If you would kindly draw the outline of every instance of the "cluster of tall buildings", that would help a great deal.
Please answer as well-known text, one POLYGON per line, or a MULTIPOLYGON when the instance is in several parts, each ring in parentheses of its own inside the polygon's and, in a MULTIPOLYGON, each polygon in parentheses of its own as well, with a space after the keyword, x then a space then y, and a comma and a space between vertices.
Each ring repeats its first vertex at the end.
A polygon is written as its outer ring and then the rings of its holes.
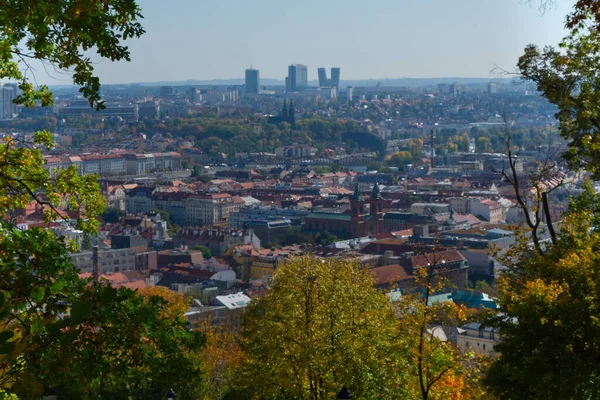
POLYGON ((15 83, 6 83, 0 90, 0 119, 10 119, 15 118, 18 112, 17 105, 12 101, 17 97, 18 93, 18 85, 15 83))
MULTIPOLYGON (((288 66, 288 74, 285 80, 285 91, 292 93, 305 91, 308 87, 308 66, 301 64, 293 64, 288 66)), ((333 88, 336 92, 339 88, 340 78, 340 67, 331 68, 331 78, 327 78, 327 72, 325 68, 318 68, 318 73, 319 87, 326 88, 333 88)), ((245 90, 246 94, 260 94, 260 71, 251 67, 245 71, 245 90)))
POLYGON ((306 65, 298 64, 293 64, 288 67, 288 75, 285 80, 285 84, 286 92, 300 92, 306 90, 308 86, 308 74, 306 65))
POLYGON ((318 68, 318 72, 319 86, 322 87, 329 87, 339 89, 340 73, 340 68, 331 68, 331 79, 328 79, 326 69, 321 67, 322 68, 318 68))

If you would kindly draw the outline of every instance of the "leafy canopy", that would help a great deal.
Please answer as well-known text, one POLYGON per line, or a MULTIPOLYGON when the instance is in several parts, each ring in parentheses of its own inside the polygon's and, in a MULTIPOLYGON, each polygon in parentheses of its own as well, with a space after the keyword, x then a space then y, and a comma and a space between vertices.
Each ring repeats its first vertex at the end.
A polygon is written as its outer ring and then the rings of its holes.
POLYGON ((564 221, 559 239, 554 246, 544 254, 530 254, 525 241, 501 260, 508 268, 498 281, 499 296, 498 301, 503 313, 490 318, 487 323, 500 330, 502 340, 497 347, 501 354, 498 360, 492 365, 487 382, 501 398, 556 399, 571 399, 596 398, 600 395, 600 370, 596 361, 600 355, 600 314, 597 306, 600 301, 600 233, 591 229, 592 212, 579 209, 570 214, 564 221))
POLYGON ((80 87, 80 93, 89 100, 92 107, 102 108, 102 101, 99 93, 100 85, 98 77, 94 76, 92 61, 88 54, 95 51, 99 56, 113 61, 130 59, 129 50, 121 41, 140 36, 145 32, 138 19, 142 18, 137 2, 130 0, 68 0, 52 1, 30 0, 4 0, 0 17, 0 79, 19 80, 22 93, 18 102, 31 106, 37 99, 45 106, 52 105, 52 94, 46 86, 35 89, 27 75, 32 72, 30 65, 30 60, 39 60, 48 65, 72 74, 73 82, 80 87))
POLYGON ((584 169, 592 173, 596 179, 600 174, 600 139, 598 132, 600 125, 600 75, 597 66, 600 61, 600 9, 596 0, 578 0, 572 13, 567 16, 568 34, 557 47, 548 46, 542 49, 535 45, 528 45, 518 63, 518 70, 523 79, 534 83, 543 96, 558 107, 557 117, 561 136, 569 141, 569 148, 565 156, 573 169, 584 169))
MULTIPOLYGON (((59 208, 79 213, 77 225, 88 233, 94 233, 99 225, 95 217, 103 211, 105 203, 94 175, 80 177, 76 168, 46 171, 41 150, 52 148, 51 134, 42 130, 31 137, 15 138, 8 136, 0 145, 0 216, 5 222, 0 223, 0 387, 3 394, 18 394, 22 398, 39 398, 50 391, 66 398, 162 398, 171 385, 185 398, 198 398, 202 388, 197 360, 191 355, 203 345, 203 335, 188 331, 182 311, 186 306, 177 298, 170 298, 156 288, 140 296, 132 290, 81 280, 67 250, 66 243, 49 232, 38 228, 22 231, 5 221, 33 201, 44 208, 46 222, 59 219, 59 208)), ((31 59, 71 74, 82 93, 96 109, 104 107, 99 93, 100 83, 93 70, 90 53, 112 60, 129 60, 129 51, 121 41, 144 34, 138 5, 133 0, 77 0, 39 1, 7 0, 2 2, 0 17, 0 80, 17 80, 22 92, 15 101, 30 108, 39 102, 44 106, 53 105, 52 93, 44 86, 35 88, 31 82, 31 59)))
POLYGON ((345 385, 359 398, 399 398, 396 390, 406 390, 399 383, 402 379, 401 367, 404 363, 394 314, 391 305, 384 295, 374 289, 371 275, 354 260, 342 259, 328 259, 323 261, 309 256, 293 258, 278 269, 266 296, 255 301, 249 306, 242 330, 241 346, 244 353, 235 388, 253 398, 294 398, 331 399, 345 385))
POLYGON ((14 139, 7 135, 0 144, 0 212, 0 218, 11 217, 13 211, 24 208, 33 201, 42 206, 44 211, 44 217, 47 222, 59 219, 58 207, 80 213, 76 225, 87 232, 94 232, 99 224, 95 217, 103 211, 106 203, 105 199, 101 194, 96 175, 88 175, 80 176, 76 166, 58 170, 45 170, 41 148, 52 148, 52 135, 48 132, 37 132, 32 141, 14 139))
POLYGON ((26 368, 41 381, 45 387, 63 398, 162 399, 169 388, 173 387, 181 398, 199 398, 202 392, 199 352, 204 342, 204 335, 187 329, 184 313, 188 307, 182 296, 162 288, 145 289, 139 296, 127 288, 115 288, 108 285, 100 284, 83 292, 72 305, 69 316, 55 326, 60 332, 49 331, 48 335, 58 337, 54 345, 40 348, 26 368))

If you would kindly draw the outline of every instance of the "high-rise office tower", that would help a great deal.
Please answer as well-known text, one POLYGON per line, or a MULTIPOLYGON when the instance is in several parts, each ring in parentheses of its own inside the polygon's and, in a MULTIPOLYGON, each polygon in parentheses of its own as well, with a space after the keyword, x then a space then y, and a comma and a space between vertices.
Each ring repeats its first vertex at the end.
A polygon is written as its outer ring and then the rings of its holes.
POLYGON ((339 89, 340 75, 340 68, 336 67, 337 68, 331 68, 331 84, 330 86, 336 89, 339 89))
POLYGON ((159 88, 160 92, 160 96, 169 96, 174 94, 174 90, 172 86, 163 86, 159 88))
POLYGON ((353 100, 353 88, 352 86, 348 86, 346 89, 346 93, 347 101, 349 104, 352 104, 353 100))
POLYGON ((14 117, 13 112, 13 105, 12 100, 16 97, 13 93, 13 88, 6 85, 0 89, 0 119, 11 119, 14 117))
POLYGON ((245 90, 246 94, 259 94, 260 88, 260 77, 259 70, 254 69, 251 67, 250 69, 246 69, 245 74, 245 90))
POLYGON ((288 67, 288 81, 286 86, 287 92, 300 92, 304 90, 308 87, 307 66, 300 64, 295 64, 288 67))
POLYGON ((318 72, 319 86, 322 87, 328 87, 329 85, 326 70, 325 68, 318 68, 318 72))
POLYGON ((460 85, 456 82, 455 82, 449 85, 449 94, 454 96, 458 96, 462 94, 462 90, 460 85))
POLYGON ((16 97, 20 94, 18 84, 16 83, 8 83, 4 84, 4 87, 8 87, 12 88, 12 96, 11 100, 12 108, 12 112, 13 116, 17 116, 18 112, 17 104, 12 102, 16 97))
POLYGON ((490 82, 492 83, 488 83, 487 88, 488 94, 493 94, 497 93, 497 87, 496 83, 490 82))
POLYGON ((202 101, 202 93, 201 89, 195 88, 190 88, 189 91, 189 98, 190 102, 194 104, 199 103, 202 101))

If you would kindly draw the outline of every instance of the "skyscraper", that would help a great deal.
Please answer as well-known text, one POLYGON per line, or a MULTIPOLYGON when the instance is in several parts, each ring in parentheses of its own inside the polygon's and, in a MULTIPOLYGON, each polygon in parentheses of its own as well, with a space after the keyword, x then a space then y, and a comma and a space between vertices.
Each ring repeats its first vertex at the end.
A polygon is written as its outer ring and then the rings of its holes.
POLYGON ((346 89, 346 95, 348 104, 352 104, 353 100, 353 88, 352 86, 348 86, 346 89))
POLYGON ((250 69, 246 69, 245 74, 245 90, 246 94, 259 94, 260 88, 260 77, 259 70, 254 69, 251 67, 250 69))
POLYGON ((172 86, 163 86, 161 87, 160 88, 160 96, 169 96, 174 94, 174 90, 172 86))
POLYGON ((307 65, 297 64, 293 64, 288 67, 288 82, 286 86, 288 92, 299 92, 305 90, 308 86, 307 69, 307 65))
POLYGON ((449 94, 453 96, 458 96, 462 94, 462 90, 460 85, 456 82, 455 82, 449 85, 449 94))
POLYGON ((324 68, 318 68, 318 72, 319 86, 322 87, 329 87, 329 83, 327 78, 326 69, 324 68))
POLYGON ((330 85, 332 88, 339 89, 340 75, 340 68, 338 67, 334 67, 336 68, 331 68, 331 85, 330 85))
POLYGON ((16 116, 18 113, 17 103, 13 103, 13 100, 20 94, 18 85, 19 84, 10 82, 4 84, 4 87, 8 87, 12 88, 12 98, 11 96, 12 112, 13 116, 16 116))
POLYGON ((14 117, 13 113, 13 109, 14 103, 13 105, 12 101, 15 97, 13 92, 13 88, 6 85, 0 89, 0 119, 11 119, 14 117))
POLYGON ((488 94, 493 94, 497 93, 497 87, 496 83, 490 82, 489 84, 488 82, 487 88, 488 94))

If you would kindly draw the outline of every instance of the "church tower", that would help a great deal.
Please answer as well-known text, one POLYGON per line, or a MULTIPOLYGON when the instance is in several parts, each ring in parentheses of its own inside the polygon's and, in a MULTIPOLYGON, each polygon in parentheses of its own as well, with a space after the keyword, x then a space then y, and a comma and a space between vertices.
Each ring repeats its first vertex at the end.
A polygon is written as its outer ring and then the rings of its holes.
POLYGON ((363 218, 366 213, 360 192, 358 183, 357 182, 354 192, 350 197, 351 214, 352 220, 357 220, 363 218))
POLYGON ((283 121, 287 121, 288 117, 288 112, 287 103, 285 99, 283 102, 283 106, 281 112, 281 117, 283 121))
POLYGON ((367 231, 365 227, 366 217, 367 211, 364 203, 361 196, 358 183, 357 183, 355 187, 354 193, 350 196, 351 218, 351 234, 353 238, 365 236, 367 231))

